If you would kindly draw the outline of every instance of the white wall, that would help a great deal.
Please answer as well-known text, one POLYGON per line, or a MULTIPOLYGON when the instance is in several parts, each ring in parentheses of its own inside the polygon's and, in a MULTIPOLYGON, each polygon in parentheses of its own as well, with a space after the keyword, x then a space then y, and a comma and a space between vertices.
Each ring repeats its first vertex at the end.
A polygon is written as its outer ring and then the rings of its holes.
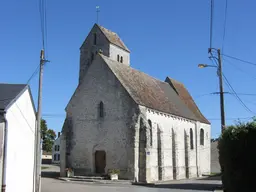
POLYGON ((54 158, 56 154, 56 158, 58 158, 59 155, 59 158, 60 158, 60 147, 61 148, 60 145, 60 137, 58 137, 54 142, 54 144, 52 150, 52 163, 58 163, 56 164, 60 163, 60 160, 61 159, 57 159, 55 160, 54 158), (55 146, 59 146, 59 147, 55 147, 55 146), (56 148, 56 150, 54 149, 56 148))
POLYGON ((200 169, 200 175, 205 174, 210 174, 211 170, 210 171, 211 163, 211 129, 211 125, 206 124, 198 122, 197 121, 198 133, 198 142, 199 154, 198 158, 200 169), (204 145, 200 145, 200 131, 201 127, 204 131, 204 145))
POLYGON ((110 59, 117 61, 117 56, 118 54, 121 58, 122 55, 123 59, 123 63, 127 65, 130 65, 130 53, 116 46, 117 45, 110 44, 109 55, 110 59))
POLYGON ((33 181, 34 159, 34 153, 35 131, 35 114, 33 109, 32 104, 28 90, 26 90, 11 107, 7 110, 6 117, 8 124, 7 164, 6 183, 6 192, 32 192, 33 188, 33 181))
MULTIPOLYGON (((163 171, 162 176, 163 180, 169 180, 173 179, 173 160, 172 149, 173 151, 172 142, 172 128, 175 134, 176 154, 176 163, 177 175, 176 179, 181 179, 186 178, 185 165, 185 142, 184 131, 186 131, 188 147, 188 155, 189 177, 197 177, 196 160, 196 133, 195 135, 196 127, 196 122, 192 121, 182 118, 173 116, 159 112, 155 111, 156 110, 147 109, 146 115, 148 120, 149 118, 152 122, 153 136, 153 145, 151 151, 150 168, 151 166, 151 180, 158 180, 158 171, 157 139, 157 127, 158 125, 162 132, 162 149, 163 153, 162 157, 163 165, 163 171), (190 149, 190 129, 194 130, 193 131, 193 139, 194 149, 190 149)), ((209 155, 208 141, 205 141, 205 149, 203 146, 199 149, 204 151, 201 154, 201 168, 203 173, 208 167, 210 162, 209 155)), ((209 130, 209 125, 199 123, 200 127, 206 128, 205 133, 207 133, 210 139, 209 130)))

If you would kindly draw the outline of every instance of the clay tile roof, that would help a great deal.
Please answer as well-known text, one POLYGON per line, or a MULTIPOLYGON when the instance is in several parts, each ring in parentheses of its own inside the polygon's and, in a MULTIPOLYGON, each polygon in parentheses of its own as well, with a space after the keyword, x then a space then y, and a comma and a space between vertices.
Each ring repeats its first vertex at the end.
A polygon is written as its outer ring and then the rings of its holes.
POLYGON ((198 107, 194 101, 192 97, 188 91, 183 84, 175 80, 170 78, 171 77, 167 77, 165 81, 169 83, 177 93, 179 96, 192 112, 194 113, 198 120, 199 121, 203 123, 210 124, 210 123, 204 116, 200 111, 198 107))
POLYGON ((108 40, 109 42, 127 51, 127 52, 131 52, 130 51, 123 42, 120 38, 116 33, 109 30, 97 24, 96 24, 101 30, 108 40))
POLYGON ((111 60, 107 57, 100 55, 101 57, 109 67, 133 99, 137 104, 145 106, 152 109, 182 117, 193 120, 197 120, 196 116, 192 113, 189 109, 179 97, 172 87, 167 83, 156 79, 144 73, 125 65, 113 60, 111 60))

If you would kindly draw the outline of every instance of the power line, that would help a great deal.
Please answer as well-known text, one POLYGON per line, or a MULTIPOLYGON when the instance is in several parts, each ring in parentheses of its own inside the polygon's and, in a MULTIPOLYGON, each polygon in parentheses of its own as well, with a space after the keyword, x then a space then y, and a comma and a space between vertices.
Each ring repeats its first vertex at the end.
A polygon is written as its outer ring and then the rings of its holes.
MULTIPOLYGON (((255 117, 235 117, 233 118, 226 118, 226 120, 233 120, 246 119, 251 119, 255 117)), ((218 118, 208 118, 208 120, 213 121, 217 120, 215 121, 219 120, 218 121, 222 119, 218 118)))
POLYGON ((36 69, 34 71, 30 77, 27 81, 26 84, 30 84, 29 83, 34 77, 38 72, 39 70, 40 65, 38 65, 36 69))
POLYGON ((210 48, 212 48, 212 39, 213 33, 212 35, 213 31, 213 18, 214 4, 214 0, 211 0, 211 4, 210 15, 210 48))
POLYGON ((256 63, 255 63, 241 59, 236 57, 225 54, 222 54, 223 56, 228 57, 232 59, 237 60, 241 62, 242 62, 256 66, 256 63))
POLYGON ((224 24, 223 38, 222 45, 222 52, 224 52, 224 44, 226 32, 226 28, 227 14, 228 0, 226 0, 225 9, 224 24))
POLYGON ((229 82, 225 75, 223 73, 223 77, 224 77, 226 83, 231 90, 234 94, 235 98, 237 98, 237 99, 241 104, 247 111, 252 113, 255 114, 256 114, 256 113, 249 109, 241 99, 236 92, 229 82))
POLYGON ((229 64, 231 65, 239 71, 244 73, 245 74, 249 75, 252 79, 256 79, 256 76, 253 75, 242 69, 236 65, 232 63, 228 60, 226 59, 222 59, 224 60, 229 64))

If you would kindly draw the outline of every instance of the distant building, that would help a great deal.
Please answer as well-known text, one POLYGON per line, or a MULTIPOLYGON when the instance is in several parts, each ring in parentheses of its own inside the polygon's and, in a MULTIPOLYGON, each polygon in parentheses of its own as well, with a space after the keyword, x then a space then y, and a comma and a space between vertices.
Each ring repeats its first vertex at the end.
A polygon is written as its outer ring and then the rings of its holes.
POLYGON ((52 152, 43 151, 42 153, 42 157, 41 158, 42 160, 42 164, 51 164, 52 162, 52 152))
MULTIPOLYGON (((152 182, 160 180, 182 179, 196 177, 210 173, 210 141, 211 125, 201 112, 186 88, 183 84, 169 77, 162 81, 155 78, 130 66, 130 51, 117 34, 95 23, 91 30, 80 48, 80 58, 79 83, 66 108, 66 119, 62 129, 61 144, 61 174, 65 175, 65 168, 72 168, 75 175, 100 174, 104 175, 111 169, 119 169, 121 178, 144 182, 152 182)), ((154 44, 147 49, 155 49, 154 44)), ((175 64, 171 69, 175 72, 175 64)), ((144 50, 143 56, 148 50, 144 50)), ((155 55, 148 55, 149 58, 155 55)))
POLYGON ((6 84, 0 83, 0 185, 6 185, 6 192, 33 192, 33 182, 35 166, 35 147, 36 113, 30 89, 28 85, 20 84, 6 84))
POLYGON ((54 144, 52 150, 52 163, 57 164, 61 163, 60 162, 60 133, 59 131, 57 139, 54 141, 54 144))

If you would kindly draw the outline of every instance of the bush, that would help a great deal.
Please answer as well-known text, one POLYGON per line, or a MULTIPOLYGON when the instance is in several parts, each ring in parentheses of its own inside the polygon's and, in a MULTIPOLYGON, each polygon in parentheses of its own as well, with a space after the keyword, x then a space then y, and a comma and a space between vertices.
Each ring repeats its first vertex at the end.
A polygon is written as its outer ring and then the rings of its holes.
POLYGON ((256 191, 256 144, 256 120, 251 121, 253 122, 243 123, 240 122, 236 125, 227 127, 223 132, 219 140, 218 146, 219 152, 219 160, 222 171, 222 180, 223 186, 225 191, 230 192, 235 192, 256 191))

